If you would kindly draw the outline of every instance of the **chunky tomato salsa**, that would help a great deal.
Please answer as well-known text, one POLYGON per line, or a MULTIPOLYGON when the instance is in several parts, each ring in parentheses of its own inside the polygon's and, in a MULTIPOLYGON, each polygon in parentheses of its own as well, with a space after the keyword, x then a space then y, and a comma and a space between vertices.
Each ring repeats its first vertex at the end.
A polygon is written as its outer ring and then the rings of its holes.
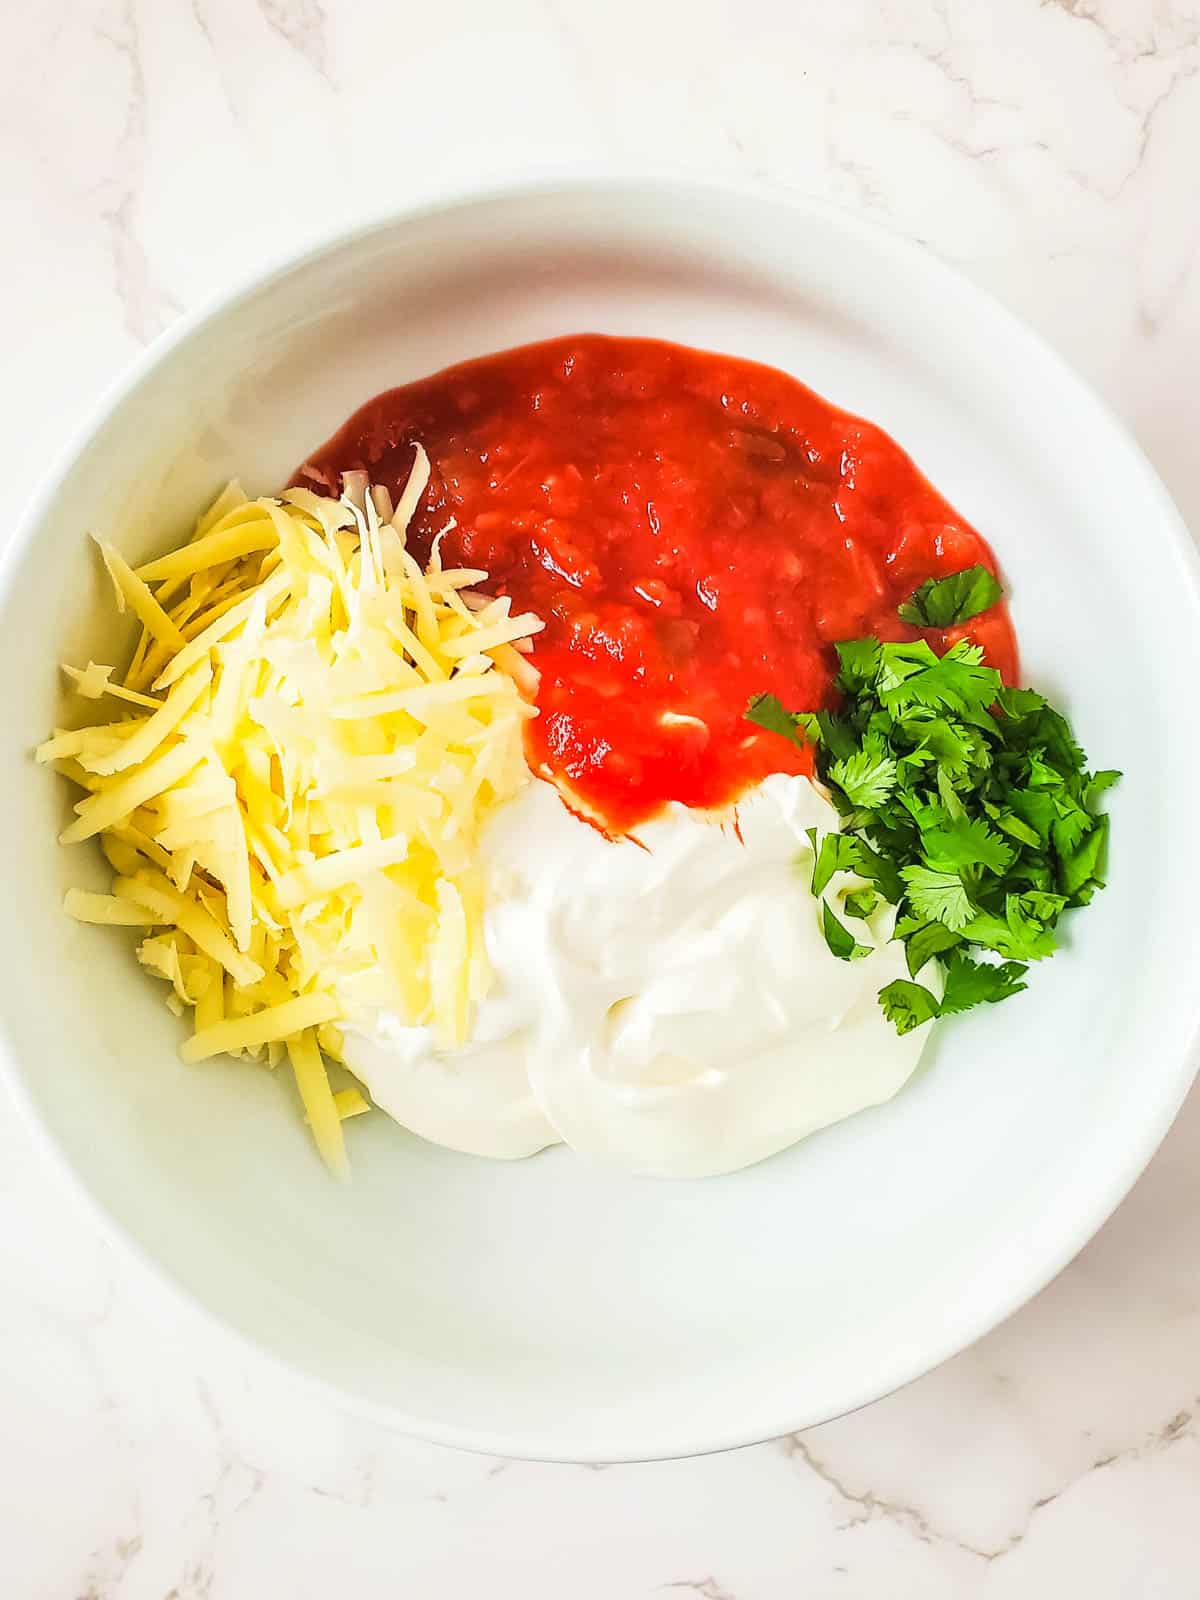
MULTIPOLYGON (((431 457, 432 479, 409 536, 421 559, 444 527, 443 560, 488 570, 491 589, 546 620, 536 644, 540 716, 530 724, 530 763, 552 774, 613 832, 629 829, 672 799, 703 808, 723 804, 773 770, 809 771, 808 756, 742 719, 750 696, 769 689, 791 708, 829 704, 836 667, 833 642, 867 634, 894 641, 921 636, 897 617, 896 608, 922 581, 979 563, 996 570, 988 544, 936 492, 896 443, 876 426, 838 409, 786 374, 755 363, 651 340, 590 335, 556 339, 471 361, 375 397, 301 467, 296 482, 335 491, 343 471, 361 469, 396 492, 408 477, 417 440, 431 457)), ((960 637, 972 637, 1010 682, 1016 674, 1016 645, 1007 609, 1001 604, 961 628, 924 634, 939 652, 960 637)))

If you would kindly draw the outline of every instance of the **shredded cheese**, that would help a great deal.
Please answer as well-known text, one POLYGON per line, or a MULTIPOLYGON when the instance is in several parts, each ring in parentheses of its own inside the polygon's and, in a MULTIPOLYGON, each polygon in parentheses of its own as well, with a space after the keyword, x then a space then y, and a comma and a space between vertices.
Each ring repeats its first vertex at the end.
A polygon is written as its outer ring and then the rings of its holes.
POLYGON ((185 1061, 198 1062, 219 1054, 252 1048, 274 1041, 289 1041, 304 1030, 334 1019, 338 1012, 337 1001, 329 994, 313 993, 261 1009, 243 1018, 228 1019, 196 1033, 182 1045, 181 1053, 185 1061))
POLYGON ((429 462, 420 448, 394 513, 388 494, 349 473, 341 500, 292 489, 280 500, 248 500, 236 483, 224 490, 181 547, 134 570, 111 545, 97 541, 120 609, 141 624, 124 680, 106 665, 62 669, 84 703, 115 698, 114 721, 58 731, 35 753, 86 791, 61 842, 98 838, 113 874, 110 894, 68 890, 64 910, 78 921, 142 929, 138 961, 169 984, 167 1002, 178 1015, 192 1011, 193 1033, 181 1049, 189 1063, 231 1052, 273 1065, 287 1058, 317 1147, 333 1172, 347 1169, 342 1122, 370 1108, 356 1086, 332 1087, 325 1061, 341 1062, 341 1027, 370 1005, 388 1005, 450 1045, 469 1036, 472 1011, 490 982, 482 936, 483 900, 471 865, 476 837, 486 814, 527 781, 521 734, 538 678, 519 651, 542 624, 486 596, 486 572, 443 568, 438 548, 424 571, 406 548, 406 528, 429 483, 429 462))
POLYGON ((89 661, 87 668, 82 670, 63 664, 63 672, 74 684, 77 692, 84 698, 98 699, 106 694, 153 710, 158 709, 162 701, 111 682, 112 668, 89 661))
POLYGON ((164 918, 145 907, 112 895, 88 892, 71 887, 64 896, 64 909, 67 914, 80 922, 104 925, 133 926, 154 926, 163 922, 164 918))
POLYGON ((350 1086, 333 1093, 333 1100, 342 1121, 371 1110, 370 1103, 356 1086, 350 1086))
POLYGON ((118 608, 123 613, 127 607, 134 612, 150 636, 174 649, 181 648, 184 642, 177 626, 167 615, 144 581, 137 576, 110 543, 99 542, 99 548, 113 585, 118 608))
POLYGON ((344 1136, 341 1126, 342 1116, 331 1088, 316 1038, 311 1029, 289 1038, 287 1048, 297 1086, 314 1139, 329 1169, 340 1178, 346 1177, 348 1166, 344 1136))

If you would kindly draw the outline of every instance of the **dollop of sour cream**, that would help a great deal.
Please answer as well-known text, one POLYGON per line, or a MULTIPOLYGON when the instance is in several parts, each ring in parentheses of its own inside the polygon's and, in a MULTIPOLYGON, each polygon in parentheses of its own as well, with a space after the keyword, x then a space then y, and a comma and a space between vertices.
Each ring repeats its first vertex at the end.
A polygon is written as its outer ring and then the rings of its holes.
MULTIPOLYGON (((743 1168, 836 1121, 892 1097, 915 1070, 929 1025, 899 1038, 877 1004, 878 989, 906 972, 902 946, 891 941, 892 909, 884 905, 867 921, 842 919, 871 953, 853 961, 838 960, 827 948, 809 887, 813 851, 805 830, 836 830, 838 814, 808 779, 775 774, 724 813, 705 814, 674 805, 627 840, 611 841, 570 813, 551 784, 535 779, 488 822, 480 845, 487 895, 485 938, 496 977, 466 1047, 439 1053, 430 1030, 381 1011, 346 1032, 345 1057, 381 1107, 414 1132, 455 1149, 493 1157, 521 1157, 561 1140, 589 1156, 647 1174, 694 1178, 743 1168)), ((835 898, 864 885, 850 874, 838 874, 828 892, 835 898)))

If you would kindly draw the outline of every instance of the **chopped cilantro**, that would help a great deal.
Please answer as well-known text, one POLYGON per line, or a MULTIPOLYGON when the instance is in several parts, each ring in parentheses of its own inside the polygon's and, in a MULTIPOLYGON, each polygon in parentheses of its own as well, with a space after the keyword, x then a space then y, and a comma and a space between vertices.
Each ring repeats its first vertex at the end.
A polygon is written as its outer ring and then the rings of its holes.
POLYGON ((854 835, 842 833, 827 833, 818 846, 817 829, 806 830, 814 853, 814 861, 810 892, 819 899, 836 871, 859 871, 863 848, 861 843, 854 835))
POLYGON ((878 681, 878 697, 882 706, 894 714, 916 707, 932 710, 966 711, 974 705, 985 711, 1000 689, 1000 676, 993 668, 982 666, 982 648, 961 639, 943 657, 937 658, 927 645, 894 645, 881 648, 882 665, 878 681), (927 652, 931 660, 914 667, 911 662, 897 663, 896 668, 889 672, 889 651, 916 651, 919 647, 927 652))
POLYGON ((881 646, 876 639, 867 638, 843 642, 836 646, 840 667, 838 687, 847 694, 869 689, 876 677, 879 667, 881 646))
POLYGON ((871 947, 857 942, 849 930, 839 921, 827 902, 822 901, 822 929, 827 944, 831 952, 840 959, 848 961, 863 957, 871 953, 871 947))
POLYGON ((986 805, 985 810, 995 825, 1020 843, 1035 847, 1042 841, 1037 831, 1010 811, 1005 811, 993 806, 986 805))
POLYGON ((1008 804, 1017 815, 1037 833, 1040 843, 1045 844, 1057 815, 1054 800, 1050 795, 1030 789, 1014 788, 1006 796, 1008 804))
MULTIPOLYGON (((970 640, 960 640, 939 658, 926 640, 898 643, 864 639, 839 643, 838 709, 793 714, 773 695, 757 695, 746 715, 761 728, 815 747, 816 770, 842 816, 842 831, 819 839, 813 829, 812 891, 820 898, 837 871, 852 871, 871 884, 843 901, 847 918, 868 918, 881 896, 898 908, 895 937, 903 941, 912 978, 934 960, 944 967, 944 998, 917 983, 898 980, 880 992, 881 1005, 901 1033, 933 1018, 1001 1000, 1024 989, 1025 964, 1047 958, 1058 948, 1057 926, 1064 911, 1087 904, 1104 881, 1109 819, 1098 813, 1099 801, 1121 774, 1108 770, 1092 773, 1066 719, 1034 690, 1007 688, 970 640)), ((978 579, 941 592, 936 582, 917 591, 924 618, 940 617, 952 598, 958 606, 987 592, 978 579)), ((847 961, 867 952, 822 900, 822 930, 833 953, 847 961)))
POLYGON ((849 893, 844 898, 843 905, 846 916, 866 921, 876 910, 880 897, 873 889, 863 889, 849 893))
POLYGON ((1060 862, 1059 882, 1065 896, 1076 896, 1086 887, 1103 887, 1104 858, 1107 840, 1107 817, 1099 817, 1078 846, 1060 862))
POLYGON ((944 993, 939 1007, 939 1015, 945 1016, 966 1010, 980 1003, 996 1003, 1027 988, 1023 980, 1027 968, 1019 963, 1011 961, 994 964, 982 964, 957 951, 947 962, 944 993))
POLYGON ((953 872, 975 866, 983 867, 995 874, 1003 874, 1013 861, 1015 852, 988 825, 985 819, 963 815, 944 824, 931 826, 925 830, 923 838, 925 858, 933 867, 953 872))
POLYGON ((1046 699, 1036 691, 1029 689, 1005 687, 999 692, 998 702, 1004 714, 1014 722, 1033 715, 1047 707, 1046 699))
POLYGON ((868 842, 860 837, 860 857, 856 869, 860 875, 873 883, 880 893, 889 903, 898 905, 903 896, 904 888, 898 868, 893 860, 873 849, 868 842))
POLYGON ((902 935, 898 924, 896 936, 904 938, 906 958, 910 975, 915 978, 930 959, 954 949, 962 942, 962 934, 952 931, 943 924, 935 921, 922 923, 914 921, 909 932, 902 935))
POLYGON ((1074 852, 1086 836, 1096 825, 1095 818, 1083 805, 1068 796, 1056 799, 1055 808, 1057 814, 1051 828, 1054 845, 1060 856, 1067 856, 1074 852))
POLYGON ((1095 814, 1096 804, 1103 793, 1117 782, 1122 775, 1119 771, 1110 769, 1100 771, 1093 775, 1084 792, 1084 806, 1090 812, 1095 814))
POLYGON ((1025 905, 1021 894, 1008 894, 1001 913, 982 911, 976 914, 963 931, 969 941, 1004 956, 1024 961, 1045 959, 1054 953, 1057 944, 1052 925, 1037 917, 1032 908, 1025 905))
POLYGON ((1002 587, 992 573, 981 565, 976 565, 944 578, 926 580, 898 610, 899 617, 916 627, 944 629, 966 621, 987 610, 1001 598, 1002 587))
POLYGON ((960 876, 954 872, 939 871, 925 865, 915 865, 902 868, 901 875, 907 885, 907 898, 917 915, 943 924, 952 932, 960 932, 972 918, 972 907, 966 888, 960 876))
POLYGON ((848 757, 834 762, 830 769, 830 778, 843 792, 854 807, 864 809, 876 809, 886 801, 895 785, 897 776, 897 762, 889 753, 882 737, 868 732, 861 748, 848 757))
POLYGON ((745 714, 747 720, 768 731, 779 734, 799 743, 803 741, 803 736, 796 731, 800 717, 786 710, 776 695, 772 693, 763 693, 752 697, 745 714))
POLYGON ((939 1013, 939 1003, 934 995, 922 985, 907 980, 897 979, 885 986, 879 993, 880 1003, 887 1019, 893 1023, 898 1034, 904 1035, 920 1025, 936 1017, 939 1013))
POLYGON ((1039 752, 1034 751, 1029 754, 1029 783, 1032 788, 1060 789, 1063 785, 1063 776, 1058 770, 1045 760, 1039 752))

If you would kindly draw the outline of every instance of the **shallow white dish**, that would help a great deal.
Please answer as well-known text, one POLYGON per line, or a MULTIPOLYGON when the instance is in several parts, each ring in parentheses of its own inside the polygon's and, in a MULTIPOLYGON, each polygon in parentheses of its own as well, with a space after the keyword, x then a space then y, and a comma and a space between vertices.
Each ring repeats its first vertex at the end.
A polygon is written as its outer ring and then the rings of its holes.
POLYGON ((1105 1219, 1150 1157, 1192 1080, 1198 1015, 1193 934, 1200 842, 1185 803, 1200 777, 1190 702, 1200 675, 1200 613, 1195 552, 1163 489, 1124 432, 1051 352, 988 299, 919 250, 840 212, 751 190, 671 181, 596 179, 484 195, 388 221, 339 240, 175 327, 110 394, 12 538, 0 581, 0 666, 9 689, 7 762, 0 806, 0 866, 8 897, 0 982, 4 1064, 17 1093, 112 1229, 189 1296, 275 1358, 377 1417, 434 1440, 505 1454, 593 1460, 674 1455, 735 1445, 818 1422, 888 1392, 974 1340, 1049 1280, 1105 1219), (332 1185, 306 1139, 287 1077, 228 1062, 185 1068, 175 1054, 179 1030, 118 934, 70 925, 58 907, 66 884, 103 876, 88 853, 55 845, 66 788, 26 757, 58 711, 57 658, 106 660, 90 528, 141 560, 234 473, 251 493, 269 491, 362 399, 448 362, 538 337, 579 330, 656 335, 771 362, 887 428, 995 547, 1010 582, 1026 677, 1064 703, 1096 765, 1118 765, 1109 890, 1070 925, 1070 946, 1013 1002, 942 1027, 917 1079, 897 1098, 734 1178, 667 1184, 599 1170, 561 1148, 519 1165, 493 1164, 423 1145, 380 1116, 350 1128, 354 1183, 332 1185))

